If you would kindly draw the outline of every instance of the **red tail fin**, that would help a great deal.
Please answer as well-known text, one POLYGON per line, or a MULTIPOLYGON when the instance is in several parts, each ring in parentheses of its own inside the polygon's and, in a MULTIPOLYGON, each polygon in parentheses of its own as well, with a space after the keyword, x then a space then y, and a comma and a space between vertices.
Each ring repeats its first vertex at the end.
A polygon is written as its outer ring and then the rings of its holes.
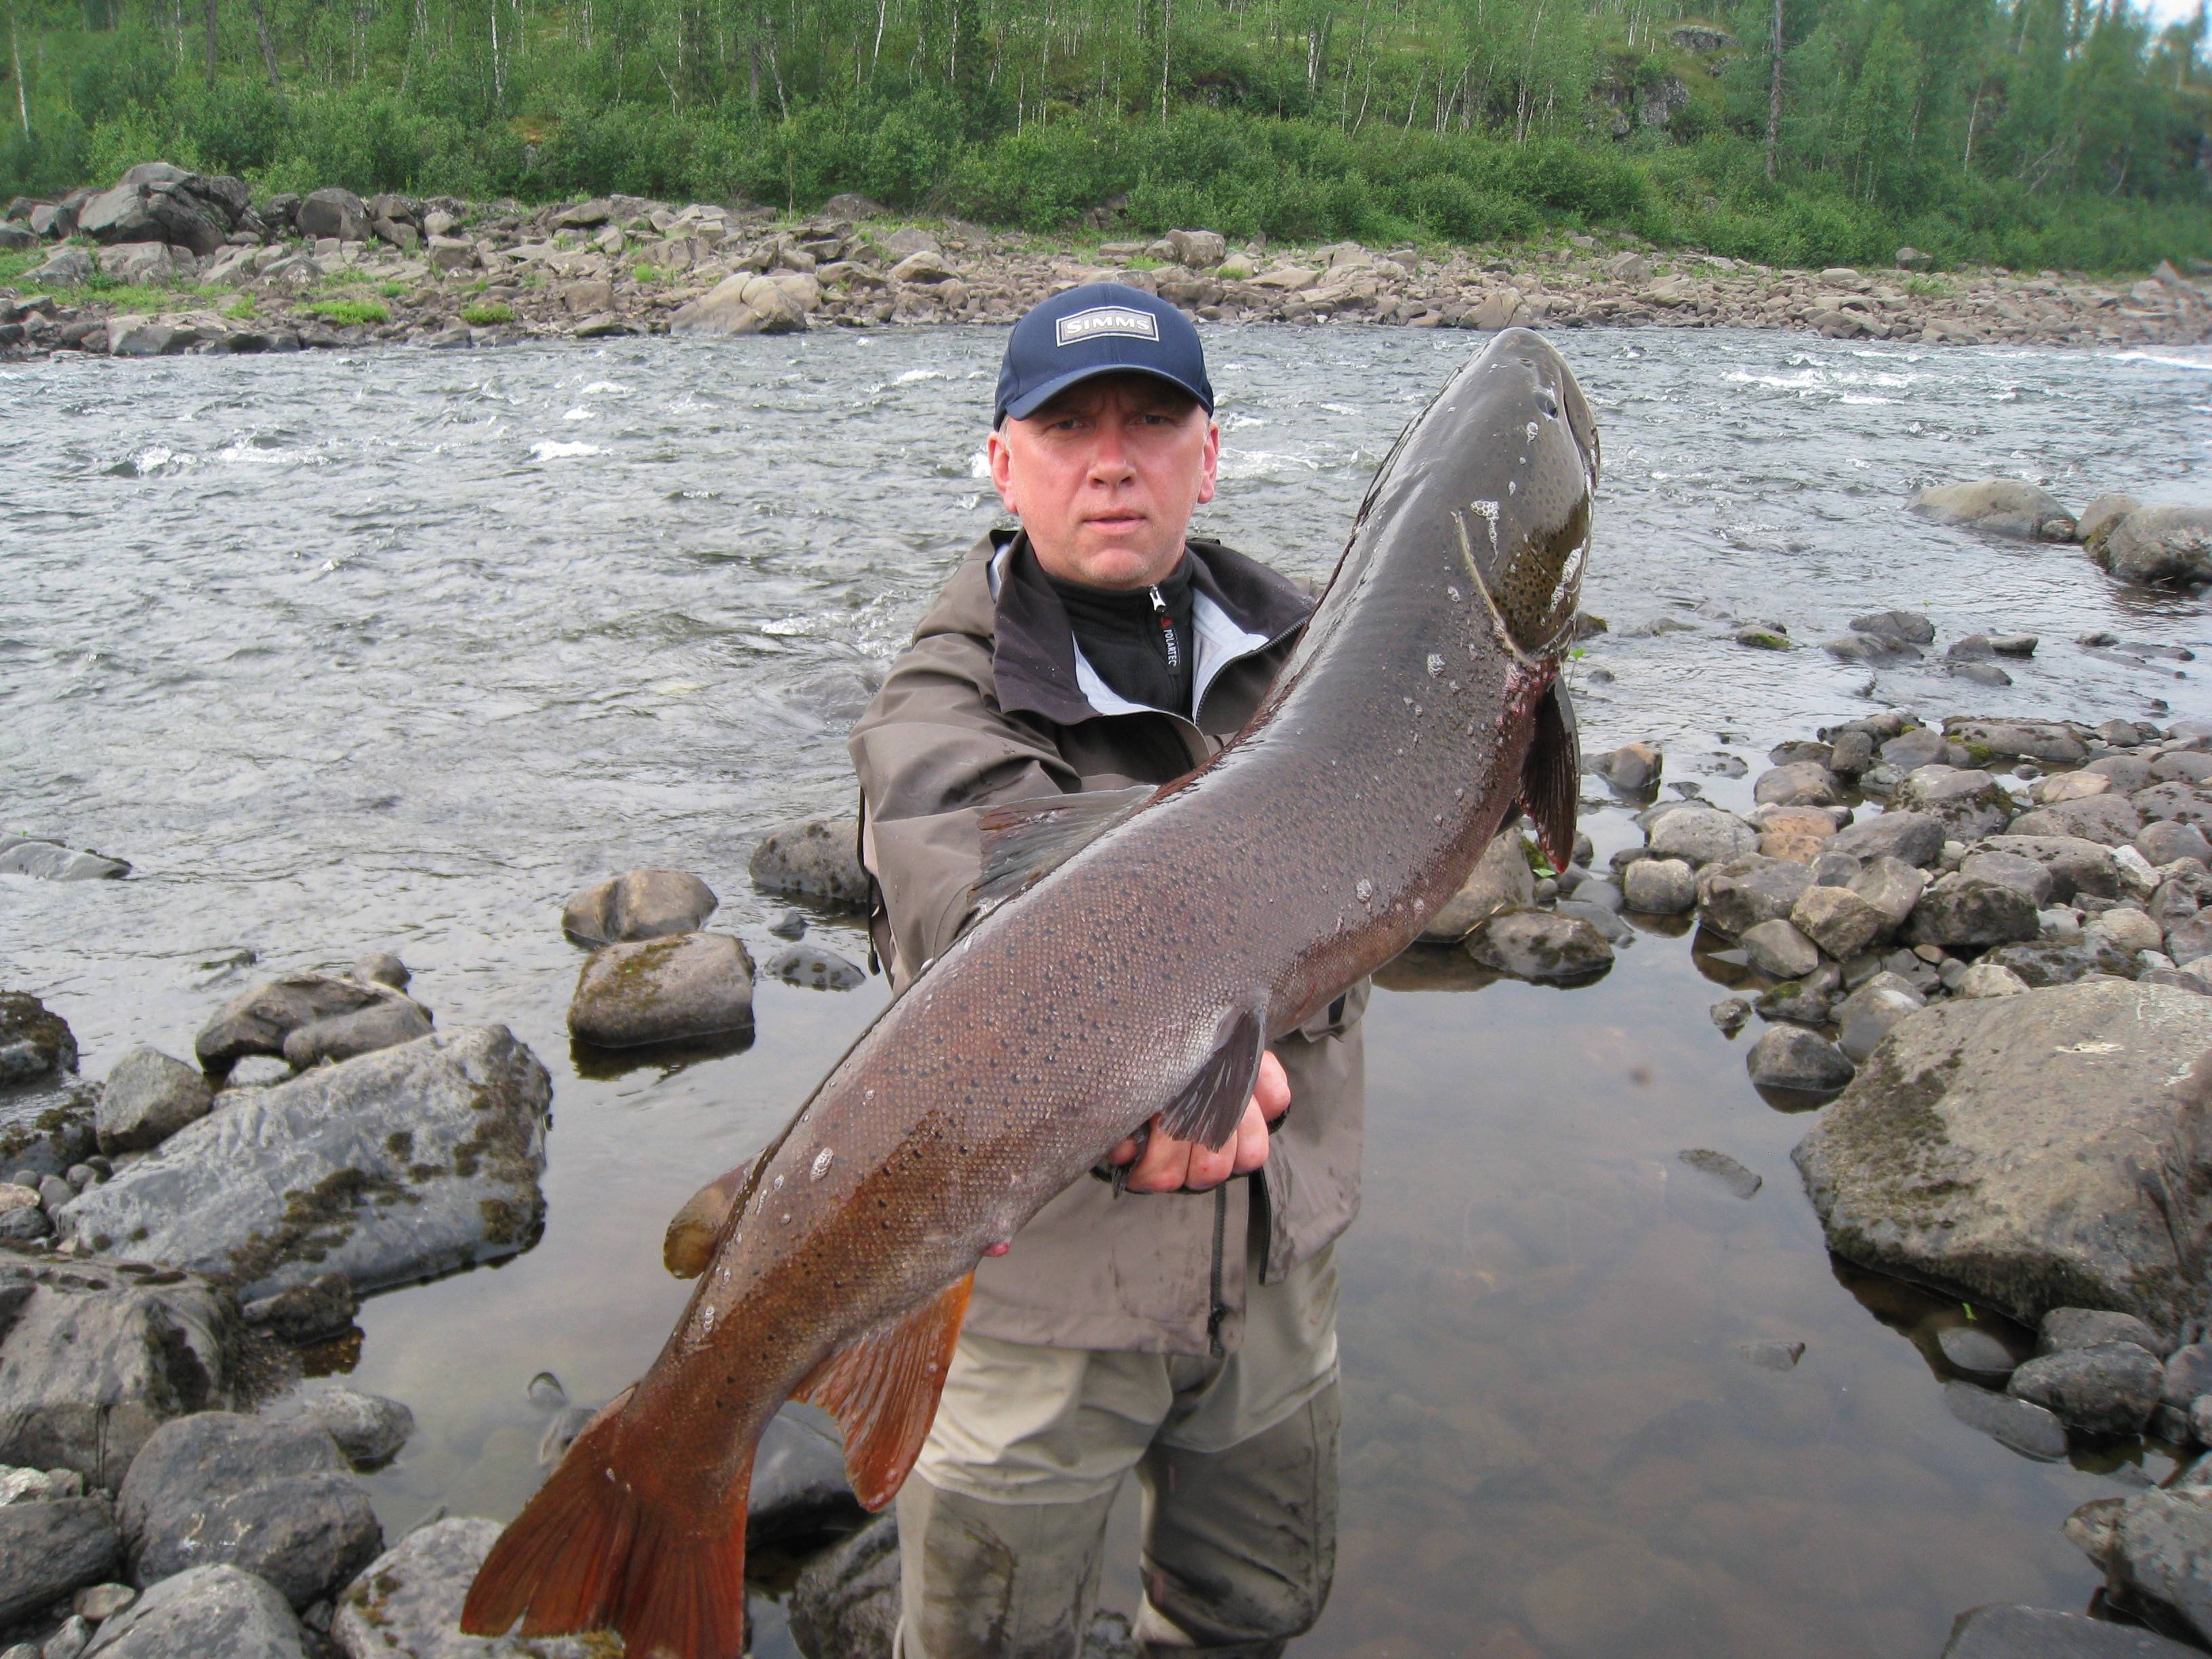
POLYGON ((502 1635, 520 1618, 524 1638, 605 1628, 618 1629, 635 1659, 733 1659, 743 1651, 745 1613, 744 1540, 750 1460, 721 1513, 680 1512, 657 1504, 622 1480, 613 1456, 622 1413, 611 1408, 580 1435, 547 1482, 496 1542, 470 1588, 460 1620, 465 1633, 484 1636, 502 1635))

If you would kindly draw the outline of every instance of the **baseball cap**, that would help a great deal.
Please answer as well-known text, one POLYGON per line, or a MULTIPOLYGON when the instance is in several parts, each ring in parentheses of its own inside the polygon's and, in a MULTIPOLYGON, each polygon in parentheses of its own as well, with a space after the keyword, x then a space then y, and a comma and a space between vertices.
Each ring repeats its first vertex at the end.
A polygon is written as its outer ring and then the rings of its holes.
POLYGON ((1007 341, 996 394, 994 426, 1008 417, 1024 418, 1066 387, 1101 374, 1138 371, 1164 380, 1189 393, 1212 415, 1215 401, 1197 331, 1178 308, 1137 289, 1110 282, 1078 286, 1037 303, 1017 322, 1007 341))

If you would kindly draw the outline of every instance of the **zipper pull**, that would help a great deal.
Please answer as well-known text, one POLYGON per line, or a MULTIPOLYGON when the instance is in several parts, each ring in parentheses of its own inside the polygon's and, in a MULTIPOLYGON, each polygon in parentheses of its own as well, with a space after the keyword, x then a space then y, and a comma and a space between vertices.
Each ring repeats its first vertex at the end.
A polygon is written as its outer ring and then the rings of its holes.
POLYGON ((1174 619, 1158 587, 1155 585, 1148 588, 1148 594, 1163 633, 1163 638, 1170 671, 1180 671, 1179 645, 1176 636, 1174 619))

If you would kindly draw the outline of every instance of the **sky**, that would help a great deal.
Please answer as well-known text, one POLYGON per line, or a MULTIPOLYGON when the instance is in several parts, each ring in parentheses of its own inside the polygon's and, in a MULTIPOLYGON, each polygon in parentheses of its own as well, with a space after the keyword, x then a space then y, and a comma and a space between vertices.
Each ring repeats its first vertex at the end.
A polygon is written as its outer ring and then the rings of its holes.
POLYGON ((2154 20, 2160 25, 2178 21, 2185 21, 2195 15, 2197 9, 2197 0, 2137 0, 2137 3, 2148 12, 2154 20))

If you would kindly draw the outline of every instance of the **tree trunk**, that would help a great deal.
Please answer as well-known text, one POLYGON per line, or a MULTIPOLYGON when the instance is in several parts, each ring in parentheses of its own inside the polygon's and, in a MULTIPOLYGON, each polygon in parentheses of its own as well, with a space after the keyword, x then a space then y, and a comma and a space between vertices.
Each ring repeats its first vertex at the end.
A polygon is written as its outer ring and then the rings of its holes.
POLYGON ((217 20, 216 0, 205 0, 205 69, 207 83, 210 89, 215 86, 217 76, 217 20))
POLYGON ((31 131, 27 112, 27 95, 24 80, 16 17, 11 8, 9 19, 11 43, 15 82, 18 88, 20 117, 23 131, 27 140, 31 131))
POLYGON ((251 0, 251 9, 270 86, 275 89, 281 90, 281 82, 276 59, 266 20, 265 0, 251 0))
POLYGON ((1778 178, 1778 149, 1783 94, 1783 0, 1773 0, 1770 46, 1771 67, 1769 106, 1765 160, 1766 175, 1771 182, 1778 178))
POLYGON ((1170 0, 1161 0, 1162 15, 1161 41, 1162 45, 1162 70, 1160 106, 1162 124, 1167 121, 1169 97, 1170 0))

